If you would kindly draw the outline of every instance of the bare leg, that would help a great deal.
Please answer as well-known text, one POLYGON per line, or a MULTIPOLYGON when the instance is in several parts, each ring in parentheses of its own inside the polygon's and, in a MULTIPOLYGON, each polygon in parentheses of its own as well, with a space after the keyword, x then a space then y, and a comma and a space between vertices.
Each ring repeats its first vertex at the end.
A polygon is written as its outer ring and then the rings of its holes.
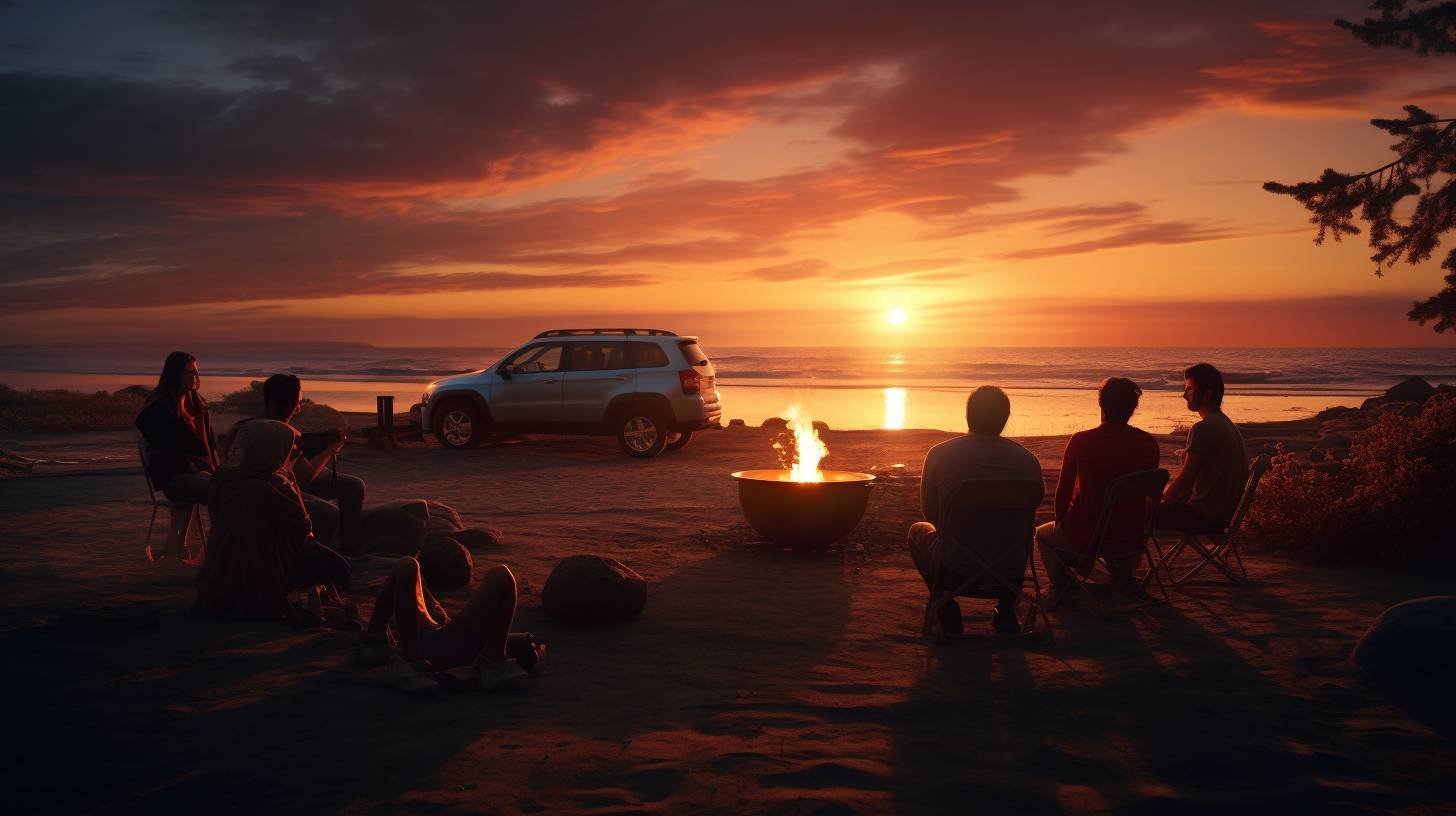
POLYGON ((170 517, 165 548, 164 552, 176 555, 179 559, 188 557, 186 546, 188 534, 194 513, 199 512, 196 505, 170 507, 170 517))
POLYGON ((480 656, 488 661, 498 661, 506 659, 505 646, 515 614, 517 599, 517 582, 509 568, 503 565, 497 565, 486 571, 472 596, 465 606, 450 623, 450 627, 462 627, 482 644, 480 656))
POLYGON ((406 660, 413 661, 421 658, 420 639, 420 627, 437 625, 426 605, 424 584, 420 576, 418 560, 405 556, 397 561, 380 590, 368 627, 368 637, 375 640, 386 640, 389 625, 393 619, 401 651, 406 660))

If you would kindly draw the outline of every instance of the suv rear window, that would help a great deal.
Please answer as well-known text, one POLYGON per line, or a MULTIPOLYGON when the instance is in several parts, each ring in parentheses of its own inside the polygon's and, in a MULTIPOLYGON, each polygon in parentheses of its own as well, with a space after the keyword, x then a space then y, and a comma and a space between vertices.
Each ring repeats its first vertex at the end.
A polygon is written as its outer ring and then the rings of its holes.
POLYGON ((708 359, 706 355, 696 342, 688 341, 679 343, 680 348, 689 365, 696 366, 707 363, 708 359))
POLYGON ((632 367, 637 368, 647 368, 664 367, 669 365, 669 360, 664 351, 657 344, 633 342, 627 344, 632 367))

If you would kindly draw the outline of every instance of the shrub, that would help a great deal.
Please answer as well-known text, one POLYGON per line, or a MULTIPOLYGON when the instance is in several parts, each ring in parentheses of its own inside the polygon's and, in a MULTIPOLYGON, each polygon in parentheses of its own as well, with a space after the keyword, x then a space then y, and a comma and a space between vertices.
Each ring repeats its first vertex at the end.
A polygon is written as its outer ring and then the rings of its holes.
POLYGON ((1353 433, 1347 456, 1339 463, 1312 464, 1300 455, 1281 451, 1261 484, 1259 499, 1249 512, 1250 531, 1273 547, 1311 558, 1401 566, 1456 566, 1456 517, 1449 508, 1456 493, 1456 395, 1438 394, 1427 401, 1418 415, 1408 417, 1396 412, 1382 412, 1371 426, 1353 433))
POLYGON ((142 386, 134 386, 109 394, 102 390, 91 394, 65 390, 35 390, 21 391, 0 385, 0 431, 51 432, 66 432, 125 429, 131 427, 144 402, 148 389, 142 386))
POLYGON ((237 413, 252 415, 259 414, 263 411, 263 381, 251 381, 248 387, 227 393, 217 401, 210 406, 214 412, 237 413))

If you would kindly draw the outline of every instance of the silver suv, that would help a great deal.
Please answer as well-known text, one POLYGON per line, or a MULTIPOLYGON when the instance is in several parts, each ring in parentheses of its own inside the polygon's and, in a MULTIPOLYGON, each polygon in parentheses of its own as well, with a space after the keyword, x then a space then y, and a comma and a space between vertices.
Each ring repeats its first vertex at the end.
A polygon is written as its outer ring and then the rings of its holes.
POLYGON ((627 455, 643 459, 686 446, 695 430, 718 426, 722 415, 714 368, 695 338, 657 329, 593 328, 546 330, 487 369, 432 382, 422 398, 421 420, 447 448, 474 448, 491 431, 614 435, 627 455))

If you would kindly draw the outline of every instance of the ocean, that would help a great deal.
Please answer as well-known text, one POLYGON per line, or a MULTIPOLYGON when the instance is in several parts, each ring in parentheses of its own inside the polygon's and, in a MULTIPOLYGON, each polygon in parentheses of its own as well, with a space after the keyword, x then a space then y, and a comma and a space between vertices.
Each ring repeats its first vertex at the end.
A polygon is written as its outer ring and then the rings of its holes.
MULTIPOLYGON (((1098 423, 1095 388, 1107 376, 1129 376, 1146 391, 1134 424, 1160 434, 1192 422, 1181 398, 1183 369, 1195 362, 1211 362, 1223 370, 1229 388, 1224 408, 1236 422, 1300 418, 1334 405, 1355 405, 1407 376, 1422 376, 1434 384, 1456 384, 1456 348, 935 348, 715 347, 705 339, 724 400, 725 420, 737 418, 756 425, 794 403, 835 429, 922 428, 964 431, 964 401, 971 388, 985 384, 1001 385, 1011 397, 1013 413, 1007 435, 1028 436, 1069 433, 1098 423)), ((414 403, 432 379, 491 366, 510 348, 379 347, 349 343, 201 344, 189 348, 201 364, 204 395, 211 399, 275 372, 293 373, 304 379, 306 396, 343 410, 373 412, 375 395, 394 395, 398 411, 414 403)), ((61 346, 0 346, 0 383, 16 388, 65 388, 90 391, 153 383, 168 348, 152 346, 65 345, 61 346)))

